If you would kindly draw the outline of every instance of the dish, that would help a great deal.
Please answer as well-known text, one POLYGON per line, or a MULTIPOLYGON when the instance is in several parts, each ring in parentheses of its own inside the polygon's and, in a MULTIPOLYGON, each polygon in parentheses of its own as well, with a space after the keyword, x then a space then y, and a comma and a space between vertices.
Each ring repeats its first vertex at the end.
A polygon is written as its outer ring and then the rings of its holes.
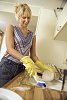
POLYGON ((8 89, 2 88, 0 88, 0 100, 24 100, 20 97, 22 96, 20 96, 16 93, 8 89))

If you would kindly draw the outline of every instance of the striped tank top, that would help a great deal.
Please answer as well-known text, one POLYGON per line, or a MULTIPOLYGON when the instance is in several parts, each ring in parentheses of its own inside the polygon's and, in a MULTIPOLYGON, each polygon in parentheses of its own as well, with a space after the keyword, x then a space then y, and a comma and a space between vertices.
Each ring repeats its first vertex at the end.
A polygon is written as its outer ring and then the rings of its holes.
MULTIPOLYGON (((33 38, 34 36, 33 32, 29 31, 29 33, 27 37, 24 37, 20 29, 18 28, 20 27, 14 26, 14 49, 18 51, 20 53, 25 56, 28 56, 29 54, 32 43, 33 38)), ((15 62, 19 63, 19 61, 10 55, 7 57, 7 58, 15 62)))

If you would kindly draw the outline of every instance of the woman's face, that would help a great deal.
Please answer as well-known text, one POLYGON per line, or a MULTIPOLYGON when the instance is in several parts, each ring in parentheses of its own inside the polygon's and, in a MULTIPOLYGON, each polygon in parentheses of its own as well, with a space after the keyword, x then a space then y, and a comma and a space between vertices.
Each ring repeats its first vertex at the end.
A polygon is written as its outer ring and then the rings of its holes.
POLYGON ((19 16, 19 24, 23 27, 27 27, 30 21, 31 17, 28 13, 24 13, 23 15, 19 16))

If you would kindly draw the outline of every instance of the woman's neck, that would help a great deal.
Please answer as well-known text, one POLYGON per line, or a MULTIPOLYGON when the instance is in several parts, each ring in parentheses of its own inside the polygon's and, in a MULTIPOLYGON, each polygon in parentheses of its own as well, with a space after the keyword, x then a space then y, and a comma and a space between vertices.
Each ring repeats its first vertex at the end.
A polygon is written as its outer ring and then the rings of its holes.
POLYGON ((22 33, 25 37, 28 35, 28 31, 27 27, 23 27, 19 25, 19 27, 22 33))
POLYGON ((27 30, 27 27, 24 27, 19 24, 19 28, 22 30, 27 30))

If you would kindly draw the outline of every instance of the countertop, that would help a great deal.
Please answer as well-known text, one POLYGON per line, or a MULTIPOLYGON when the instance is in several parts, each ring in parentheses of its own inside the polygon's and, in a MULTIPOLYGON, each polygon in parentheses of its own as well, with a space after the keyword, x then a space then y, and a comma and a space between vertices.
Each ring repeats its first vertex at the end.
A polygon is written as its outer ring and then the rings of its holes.
POLYGON ((66 92, 67 88, 67 86, 66 88, 67 84, 66 82, 65 90, 62 92, 61 93, 62 82, 61 82, 54 80, 51 82, 46 82, 47 87, 45 88, 41 88, 37 86, 36 85, 35 81, 31 78, 28 76, 27 72, 23 72, 25 73, 21 73, 14 78, 3 87, 6 88, 16 92, 17 93, 22 97, 25 99, 23 100, 64 100, 62 98, 66 97, 67 95, 67 90, 66 92), (31 82, 33 84, 28 84, 31 82))

